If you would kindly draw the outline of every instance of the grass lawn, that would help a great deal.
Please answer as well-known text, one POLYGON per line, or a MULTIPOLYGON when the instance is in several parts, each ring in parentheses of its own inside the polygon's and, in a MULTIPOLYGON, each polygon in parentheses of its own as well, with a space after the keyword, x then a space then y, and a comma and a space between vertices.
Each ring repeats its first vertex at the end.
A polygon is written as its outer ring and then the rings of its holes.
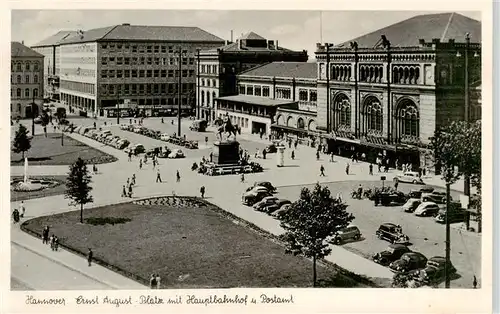
MULTIPOLYGON (((66 190, 65 183, 67 176, 34 176, 29 179, 38 180, 45 180, 54 181, 57 183, 53 186, 42 190, 29 192, 23 192, 15 191, 11 190, 11 201, 19 201, 38 198, 57 195, 64 194, 65 190, 66 190)), ((14 176, 10 179, 22 179, 22 176, 14 176)))
MULTIPOLYGON (((72 212, 37 218, 26 222, 22 227, 40 234, 44 225, 49 225, 51 232, 59 237, 63 246, 86 253, 89 247, 93 249, 95 257, 137 280, 147 283, 151 273, 160 273, 163 288, 185 289, 190 288, 271 287, 308 287, 312 285, 312 262, 302 257, 285 255, 283 247, 276 242, 239 223, 223 216, 220 210, 215 210, 208 206, 203 207, 187 206, 183 208, 163 205, 141 205, 128 203, 101 207, 84 211, 84 218, 114 217, 129 218, 130 222, 112 225, 101 225, 79 224, 79 211, 72 212)), ((318 264, 318 277, 324 286, 351 287, 358 285, 355 281, 342 275, 333 269, 318 264)))
MULTIPOLYGON (((87 163, 93 163, 100 164, 113 162, 117 160, 115 157, 88 146, 68 136, 64 135, 64 146, 61 146, 61 133, 48 133, 46 138, 43 134, 35 135, 31 142, 32 147, 24 155, 28 157, 30 165, 70 165, 79 157, 87 161, 87 163)), ((11 165, 23 165, 22 154, 16 154, 11 151, 11 165)))

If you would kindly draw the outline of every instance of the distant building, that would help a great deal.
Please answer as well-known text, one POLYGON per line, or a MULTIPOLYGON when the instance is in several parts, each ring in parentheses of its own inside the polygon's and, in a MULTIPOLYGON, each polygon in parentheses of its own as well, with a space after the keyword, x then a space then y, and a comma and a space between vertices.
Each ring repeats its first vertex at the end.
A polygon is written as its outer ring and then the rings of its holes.
POLYGON ((197 116, 208 121, 213 121, 216 117, 216 99, 220 97, 236 95, 238 93, 236 76, 242 72, 262 64, 277 61, 287 61, 304 62, 308 60, 307 51, 293 51, 279 46, 278 41, 268 40, 253 32, 249 32, 233 43, 229 43, 224 46, 204 51, 200 51, 197 57, 198 64, 197 67, 198 72, 197 83, 197 116))
POLYGON ((69 37, 77 35, 77 31, 59 31, 59 32, 39 42, 30 48, 45 56, 44 57, 44 98, 52 100, 59 100, 59 88, 60 56, 60 49, 59 42, 69 37))
POLYGON ((277 136, 292 133, 300 138, 306 138, 309 132, 315 133, 316 127, 316 119, 317 93, 316 89, 317 73, 317 67, 316 63, 298 62, 273 62, 256 67, 238 74, 237 79, 238 95, 221 97, 217 99, 217 115, 221 118, 227 117, 231 119, 232 123, 241 127, 242 132, 261 134, 268 136, 272 133, 277 136))
POLYGON ((131 104, 146 115, 162 115, 169 111, 177 111, 179 88, 181 92, 182 111, 192 111, 195 103, 195 56, 198 49, 205 50, 223 45, 225 41, 197 27, 145 26, 123 24, 79 32, 74 36, 67 37, 59 42, 60 50, 60 86, 61 100, 89 115, 117 116, 117 104, 121 104, 120 110, 124 116, 129 110, 131 104), (179 77, 182 81, 179 87, 179 77), (182 68, 179 73, 179 64, 182 68))
POLYGON ((44 59, 43 55, 26 46, 22 43, 16 42, 11 42, 11 103, 10 107, 11 117, 29 118, 38 115, 43 105, 43 93, 44 59))
POLYGON ((456 120, 471 120, 480 119, 481 110, 480 95, 481 65, 481 23, 456 13, 420 15, 370 33, 342 44, 330 46, 318 44, 316 55, 318 66, 318 112, 317 127, 329 150, 349 156, 355 152, 364 153, 373 161, 377 155, 386 157, 392 165, 399 158, 399 164, 411 162, 417 168, 427 168, 431 166, 426 158, 429 139, 437 128, 456 120))

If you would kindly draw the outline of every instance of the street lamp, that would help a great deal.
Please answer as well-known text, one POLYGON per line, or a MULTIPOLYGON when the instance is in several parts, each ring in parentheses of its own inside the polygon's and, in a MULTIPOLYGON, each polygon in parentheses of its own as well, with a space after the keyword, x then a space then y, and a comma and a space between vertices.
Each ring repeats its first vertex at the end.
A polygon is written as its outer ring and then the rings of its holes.
POLYGON ((327 133, 331 133, 331 123, 330 118, 331 114, 330 107, 330 48, 334 45, 330 43, 325 43, 326 50, 327 56, 326 76, 327 82, 327 133))
POLYGON ((33 95, 33 100, 31 104, 32 125, 32 136, 35 136, 35 110, 36 106, 34 92, 33 95))
POLYGON ((181 45, 178 52, 179 54, 179 68, 178 87, 178 137, 182 136, 181 135, 181 106, 182 80, 182 59, 183 55, 182 50, 182 45, 181 45))

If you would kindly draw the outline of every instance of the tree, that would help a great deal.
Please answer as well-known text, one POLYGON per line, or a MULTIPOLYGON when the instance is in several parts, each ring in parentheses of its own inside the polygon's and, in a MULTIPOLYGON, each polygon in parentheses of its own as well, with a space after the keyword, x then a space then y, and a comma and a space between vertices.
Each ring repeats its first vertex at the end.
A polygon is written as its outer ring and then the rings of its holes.
POLYGON ((286 243, 285 254, 302 255, 313 260, 313 286, 316 286, 316 261, 323 258, 331 253, 327 239, 332 236, 338 231, 346 227, 355 217, 346 211, 347 205, 340 200, 332 197, 330 190, 317 184, 311 192, 308 188, 303 188, 301 192, 300 199, 290 205, 287 211, 280 216, 281 226, 286 231, 280 238, 286 243))
POLYGON ((90 194, 92 187, 90 186, 91 180, 91 176, 86 164, 85 161, 80 158, 78 158, 76 162, 70 166, 70 172, 67 179, 66 183, 66 187, 65 198, 71 199, 70 205, 80 205, 80 222, 83 223, 83 209, 85 204, 93 202, 93 198, 90 194))
POLYGON ((22 159, 24 159, 25 152, 29 150, 31 147, 31 138, 28 136, 29 132, 25 126, 21 124, 20 124, 18 129, 16 132, 14 139, 12 151, 15 153, 22 153, 22 159))

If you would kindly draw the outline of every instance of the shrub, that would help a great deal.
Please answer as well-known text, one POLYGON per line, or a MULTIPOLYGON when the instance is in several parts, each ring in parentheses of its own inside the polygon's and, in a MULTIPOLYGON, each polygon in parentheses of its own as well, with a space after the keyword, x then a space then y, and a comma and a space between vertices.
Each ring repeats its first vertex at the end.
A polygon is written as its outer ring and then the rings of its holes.
POLYGON ((99 225, 112 224, 110 225, 121 224, 126 223, 131 221, 132 220, 128 218, 116 217, 91 217, 86 219, 85 218, 85 222, 92 225, 99 225))

